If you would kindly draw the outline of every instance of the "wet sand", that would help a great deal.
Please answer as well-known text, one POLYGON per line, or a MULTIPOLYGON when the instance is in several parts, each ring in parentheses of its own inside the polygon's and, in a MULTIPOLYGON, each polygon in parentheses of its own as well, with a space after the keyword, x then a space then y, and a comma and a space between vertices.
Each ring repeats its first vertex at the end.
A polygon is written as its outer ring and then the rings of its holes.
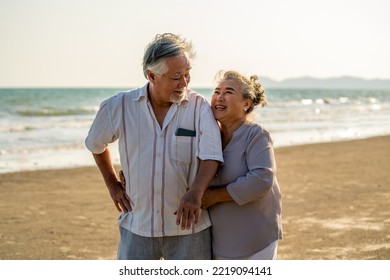
MULTIPOLYGON (((279 242, 278 258, 284 260, 314 260, 321 259, 340 260, 344 259, 379 260, 390 260, 390 136, 353 141, 315 144, 275 149, 278 169, 277 176, 282 190, 284 239, 279 242)), ((118 213, 113 204, 99 172, 96 167, 52 170, 0 174, 0 260, 37 259, 42 260, 91 259, 115 259, 118 239, 118 231, 116 221, 118 213)))

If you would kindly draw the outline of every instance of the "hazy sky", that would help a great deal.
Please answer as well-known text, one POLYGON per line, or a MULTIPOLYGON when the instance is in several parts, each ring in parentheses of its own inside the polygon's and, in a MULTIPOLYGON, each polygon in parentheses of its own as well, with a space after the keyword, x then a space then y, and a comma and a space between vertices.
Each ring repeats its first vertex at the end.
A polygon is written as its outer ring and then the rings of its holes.
POLYGON ((390 1, 384 0, 186 0, 0 0, 0 87, 118 87, 141 86, 146 81, 142 73, 141 61, 146 44, 158 33, 170 32, 179 34, 193 41, 197 56, 193 63, 191 86, 210 86, 217 71, 221 69, 235 69, 247 74, 255 74, 278 80, 292 77, 307 76, 322 78, 346 75, 367 78, 390 78, 390 1))

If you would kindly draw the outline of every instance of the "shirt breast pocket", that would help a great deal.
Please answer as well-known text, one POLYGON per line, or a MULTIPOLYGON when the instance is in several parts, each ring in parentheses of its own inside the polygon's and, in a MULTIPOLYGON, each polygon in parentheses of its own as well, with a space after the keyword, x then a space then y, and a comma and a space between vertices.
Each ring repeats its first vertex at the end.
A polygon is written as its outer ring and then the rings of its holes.
POLYGON ((185 163, 190 163, 195 156, 196 156, 194 152, 193 151, 193 142, 195 138, 194 137, 182 136, 175 136, 175 137, 172 142, 170 148, 170 158, 175 161, 185 163))

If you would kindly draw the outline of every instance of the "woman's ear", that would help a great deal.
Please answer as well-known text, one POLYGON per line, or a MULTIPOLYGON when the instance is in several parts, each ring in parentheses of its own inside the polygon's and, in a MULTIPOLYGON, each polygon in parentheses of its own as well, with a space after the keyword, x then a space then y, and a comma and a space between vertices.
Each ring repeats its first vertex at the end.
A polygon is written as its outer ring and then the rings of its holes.
POLYGON ((244 110, 246 111, 250 108, 252 104, 252 100, 248 99, 245 99, 244 106, 244 110))

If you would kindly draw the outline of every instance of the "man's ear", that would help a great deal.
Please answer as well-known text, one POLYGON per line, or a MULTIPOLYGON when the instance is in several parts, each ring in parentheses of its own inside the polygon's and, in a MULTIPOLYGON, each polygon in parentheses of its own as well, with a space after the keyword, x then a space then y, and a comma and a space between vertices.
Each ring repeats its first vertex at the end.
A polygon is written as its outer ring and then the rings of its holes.
POLYGON ((148 70, 147 74, 148 80, 152 82, 153 81, 155 80, 155 76, 156 76, 154 73, 149 70, 148 70))

